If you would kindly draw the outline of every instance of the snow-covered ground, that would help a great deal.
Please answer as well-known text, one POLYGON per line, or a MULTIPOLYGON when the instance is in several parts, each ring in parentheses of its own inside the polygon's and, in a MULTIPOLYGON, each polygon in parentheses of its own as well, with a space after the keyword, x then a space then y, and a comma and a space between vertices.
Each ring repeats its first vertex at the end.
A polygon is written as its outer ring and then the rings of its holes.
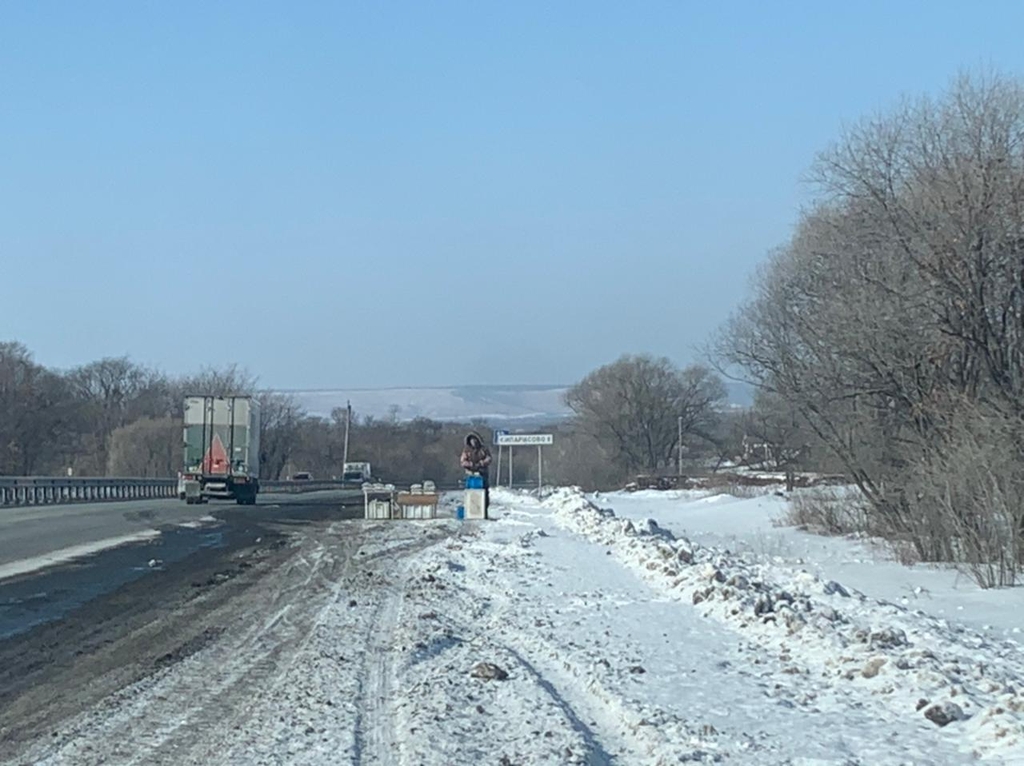
POLYGON ((820 536, 783 525, 789 501, 766 490, 763 496, 746 499, 709 491, 647 491, 598 495, 594 500, 597 504, 613 508, 618 515, 635 519, 655 518, 666 529, 704 545, 724 548, 762 564, 807 570, 825 579, 836 580, 867 595, 975 628, 992 636, 1024 641, 1024 588, 981 590, 972 579, 953 568, 919 564, 908 567, 895 561, 886 547, 869 540, 820 536))
MULTIPOLYGON (((291 562, 244 596, 235 618, 221 617, 217 627, 144 680, 73 719, 34 748, 21 763, 133 764, 633 764, 718 763, 802 765, 1024 763, 1023 699, 1015 688, 1024 674, 1018 645, 898 603, 902 587, 881 576, 895 603, 857 592, 871 583, 872 558, 858 565, 849 543, 821 540, 770 525, 783 501, 766 497, 745 502, 690 493, 618 494, 589 499, 577 490, 562 489, 542 498, 495 490, 492 522, 341 522, 297 533, 291 562)), ((1006 605, 1015 592, 993 595, 1006 605)))

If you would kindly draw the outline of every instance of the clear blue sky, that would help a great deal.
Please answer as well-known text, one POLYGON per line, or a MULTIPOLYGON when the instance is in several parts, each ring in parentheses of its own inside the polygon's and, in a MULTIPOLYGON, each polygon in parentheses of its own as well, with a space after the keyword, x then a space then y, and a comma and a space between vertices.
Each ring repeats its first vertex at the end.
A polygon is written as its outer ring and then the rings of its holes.
POLYGON ((909 2, 377 3, 11 2, 0 5, 0 339, 21 339, 43 363, 63 367, 124 353, 175 374, 226 361, 239 362, 276 388, 570 382, 624 352, 652 351, 684 363, 742 297, 755 264, 786 237, 807 191, 800 176, 846 121, 892 104, 901 93, 936 92, 962 67, 1023 72, 1024 2, 909 2))

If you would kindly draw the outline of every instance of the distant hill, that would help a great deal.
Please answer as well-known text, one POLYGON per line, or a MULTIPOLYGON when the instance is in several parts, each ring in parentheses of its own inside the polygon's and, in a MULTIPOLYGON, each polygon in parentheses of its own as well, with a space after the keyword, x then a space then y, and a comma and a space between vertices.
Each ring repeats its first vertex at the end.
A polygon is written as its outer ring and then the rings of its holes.
MULTIPOLYGON (((416 387, 369 389, 294 390, 280 392, 290 394, 309 414, 328 418, 334 409, 341 408, 350 400, 355 413, 362 417, 389 418, 393 412, 398 419, 405 421, 421 417, 439 421, 460 422, 482 419, 496 425, 510 425, 521 427, 557 422, 569 418, 572 413, 563 401, 568 386, 546 385, 471 385, 458 387, 416 387)), ((753 397, 750 389, 742 384, 728 383, 729 405, 748 407, 753 397)))
POLYGON ((572 414, 563 401, 567 386, 497 386, 476 385, 456 387, 285 391, 311 414, 327 418, 335 408, 344 408, 349 399, 356 415, 389 418, 393 412, 399 420, 411 420, 419 417, 454 422, 482 419, 495 423, 516 422, 522 425, 563 420, 572 414))
POLYGON ((753 403, 754 391, 753 387, 745 383, 737 381, 726 381, 727 396, 727 400, 730 405, 743 408, 750 407, 753 403))

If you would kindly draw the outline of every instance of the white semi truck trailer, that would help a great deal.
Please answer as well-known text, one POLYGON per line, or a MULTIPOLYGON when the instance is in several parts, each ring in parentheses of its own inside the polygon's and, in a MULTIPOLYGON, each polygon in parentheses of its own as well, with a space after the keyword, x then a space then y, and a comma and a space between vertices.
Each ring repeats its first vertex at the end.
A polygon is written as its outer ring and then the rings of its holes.
POLYGON ((190 396, 185 399, 184 416, 184 483, 193 485, 194 491, 186 493, 186 503, 202 502, 210 498, 233 499, 240 505, 254 505, 259 491, 260 413, 258 401, 248 396, 190 396))

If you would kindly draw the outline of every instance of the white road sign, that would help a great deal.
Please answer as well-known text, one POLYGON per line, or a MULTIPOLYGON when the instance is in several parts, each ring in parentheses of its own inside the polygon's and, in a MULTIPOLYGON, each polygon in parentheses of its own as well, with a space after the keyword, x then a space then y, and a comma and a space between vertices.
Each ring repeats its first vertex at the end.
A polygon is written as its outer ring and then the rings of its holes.
POLYGON ((500 446, 536 446, 549 445, 553 444, 553 434, 501 434, 497 436, 497 444, 500 446))

